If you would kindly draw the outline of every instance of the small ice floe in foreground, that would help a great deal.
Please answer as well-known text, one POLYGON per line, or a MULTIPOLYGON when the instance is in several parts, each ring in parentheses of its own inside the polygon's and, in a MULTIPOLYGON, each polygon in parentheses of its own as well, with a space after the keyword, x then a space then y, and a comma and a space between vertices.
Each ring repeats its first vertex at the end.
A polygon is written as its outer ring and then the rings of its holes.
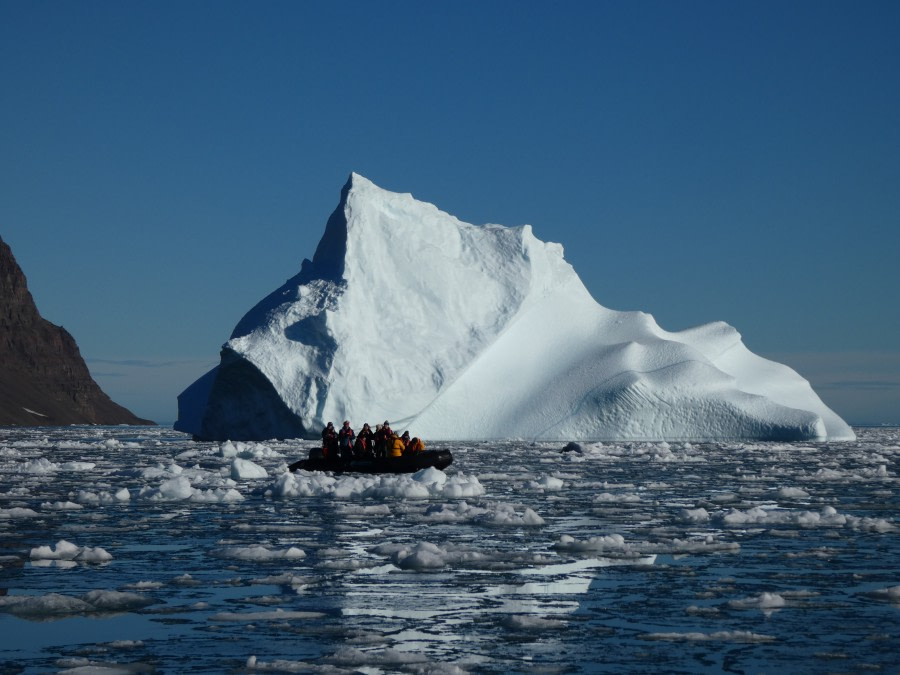
POLYGON ((214 614, 209 617, 210 621, 228 622, 245 621, 251 622, 270 621, 283 621, 313 619, 321 618, 326 615, 320 612, 300 611, 289 611, 281 609, 276 609, 271 611, 249 612, 242 613, 238 612, 221 612, 214 614))
POLYGON ((244 480, 266 478, 270 477, 267 470, 263 467, 249 460, 236 457, 232 461, 230 473, 233 480, 244 480))
POLYGON ((785 599, 781 594, 767 592, 763 592, 759 596, 729 601, 728 606, 733 609, 745 610, 746 609, 759 609, 768 615, 777 610, 784 608, 787 604, 785 599))
POLYGON ((278 477, 270 489, 271 497, 278 499, 286 499, 315 496, 330 496, 340 499, 367 498, 374 499, 396 498, 401 499, 460 498, 481 496, 486 492, 477 477, 458 474, 449 477, 443 472, 432 466, 412 474, 372 474, 335 476, 328 472, 309 472, 301 470, 294 473, 286 472, 278 477))
POLYGON ((442 503, 430 506, 426 511, 422 519, 428 522, 470 522, 484 525, 503 526, 537 526, 544 525, 545 521, 532 508, 524 507, 521 513, 517 512, 515 505, 501 502, 485 507, 467 504, 466 500, 451 504, 442 503))
POLYGON ((54 547, 42 546, 31 549, 30 554, 31 561, 70 561, 98 563, 108 562, 114 557, 101 547, 81 547, 65 540, 59 540, 54 547))
POLYGON ((559 619, 551 619, 525 614, 513 614, 503 618, 502 625, 508 629, 520 631, 534 631, 557 630, 564 629, 568 624, 567 622, 559 619))
POLYGON ((303 550, 293 546, 286 549, 275 549, 259 545, 243 547, 237 546, 229 546, 211 551, 210 554, 216 557, 248 561, 267 562, 278 560, 295 560, 304 558, 306 554, 303 550))
POLYGON ((159 486, 155 487, 144 486, 137 496, 141 500, 169 502, 167 501, 186 501, 208 503, 220 503, 239 502, 245 500, 242 494, 232 487, 221 487, 205 490, 193 487, 189 478, 183 475, 179 475, 162 482, 159 486))
POLYGON ((778 490, 777 496, 781 499, 787 499, 791 500, 796 499, 806 499, 810 496, 808 492, 800 488, 790 487, 783 487, 778 490))
POLYGON ((98 493, 82 490, 77 493, 77 500, 79 504, 101 505, 105 505, 128 502, 131 498, 131 493, 127 488, 123 487, 113 493, 106 491, 102 491, 98 493))
POLYGON ((440 569, 448 565, 470 564, 489 560, 490 556, 484 553, 472 550, 443 548, 429 542, 419 542, 414 544, 386 544, 375 547, 374 552, 383 555, 388 555, 395 566, 400 569, 418 571, 431 571, 440 569))
POLYGON ((875 599, 888 602, 894 605, 900 605, 900 585, 889 587, 869 592, 863 594, 866 596, 875 599))
POLYGON ((600 536, 594 536, 584 540, 578 540, 569 535, 561 535, 559 539, 553 546, 556 549, 571 552, 592 552, 592 553, 613 551, 618 552, 622 552, 628 549, 628 547, 623 536, 617 533, 600 536))
POLYGON ((552 476, 545 476, 537 481, 531 481, 529 485, 533 489, 545 491, 557 491, 562 490, 565 484, 563 480, 552 476))
POLYGON ((32 509, 24 507, 14 507, 9 509, 0 509, 0 519, 11 519, 26 518, 39 517, 40 514, 32 509))
POLYGON ((154 604, 156 601, 144 595, 135 593, 103 590, 93 590, 77 597, 54 593, 41 596, 19 595, 0 597, 0 612, 5 612, 22 618, 38 620, 60 618, 71 616, 108 614, 132 611, 154 604))
POLYGON ((754 643, 773 642, 777 639, 773 636, 745 631, 719 631, 711 633, 691 632, 679 633, 675 632, 661 633, 650 633, 638 636, 642 639, 647 640, 687 642, 701 642, 714 641, 723 642, 754 643))

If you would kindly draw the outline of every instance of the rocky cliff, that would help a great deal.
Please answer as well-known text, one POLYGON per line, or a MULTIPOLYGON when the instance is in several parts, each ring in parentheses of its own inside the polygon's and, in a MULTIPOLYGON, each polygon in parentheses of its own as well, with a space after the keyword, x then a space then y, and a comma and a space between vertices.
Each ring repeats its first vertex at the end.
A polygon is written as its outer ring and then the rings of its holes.
POLYGON ((154 424, 148 420, 141 419, 111 400, 92 378, 74 339, 65 329, 42 318, 27 287, 26 278, 7 244, 0 238, 0 425, 133 424, 154 424))

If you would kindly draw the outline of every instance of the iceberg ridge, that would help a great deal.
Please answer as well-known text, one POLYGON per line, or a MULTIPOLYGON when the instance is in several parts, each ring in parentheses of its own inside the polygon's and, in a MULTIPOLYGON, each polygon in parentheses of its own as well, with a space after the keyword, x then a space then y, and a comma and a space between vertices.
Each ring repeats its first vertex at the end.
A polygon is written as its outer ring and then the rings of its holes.
POLYGON ((806 381, 790 368, 750 353, 733 327, 719 321, 679 332, 666 332, 647 313, 614 311, 597 304, 563 256, 562 246, 537 240, 530 226, 470 225, 408 195, 383 190, 358 174, 351 174, 311 261, 304 260, 299 273, 254 306, 238 323, 222 351, 220 365, 180 394, 177 429, 208 440, 262 440, 270 438, 316 438, 327 421, 379 422, 386 419, 425 438, 448 440, 504 439, 553 440, 711 440, 734 439, 801 440, 854 439, 853 430, 821 401, 806 381))

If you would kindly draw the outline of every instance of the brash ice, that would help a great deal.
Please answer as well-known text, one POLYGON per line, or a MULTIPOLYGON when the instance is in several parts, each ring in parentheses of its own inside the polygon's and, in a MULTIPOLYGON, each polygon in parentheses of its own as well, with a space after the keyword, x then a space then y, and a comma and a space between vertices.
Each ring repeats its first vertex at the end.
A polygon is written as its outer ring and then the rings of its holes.
POLYGON ((750 353, 733 327, 719 321, 679 332, 664 331, 647 313, 614 311, 597 304, 565 259, 561 245, 537 240, 529 226, 470 225, 408 195, 385 191, 358 174, 351 174, 312 260, 304 260, 299 273, 258 303, 241 319, 222 349, 220 364, 180 394, 177 429, 207 440, 260 440, 272 438, 315 438, 326 422, 349 419, 357 423, 389 419, 395 428, 409 428, 426 439, 645 440, 835 440, 855 438, 852 429, 820 400, 808 383, 792 369, 750 353))

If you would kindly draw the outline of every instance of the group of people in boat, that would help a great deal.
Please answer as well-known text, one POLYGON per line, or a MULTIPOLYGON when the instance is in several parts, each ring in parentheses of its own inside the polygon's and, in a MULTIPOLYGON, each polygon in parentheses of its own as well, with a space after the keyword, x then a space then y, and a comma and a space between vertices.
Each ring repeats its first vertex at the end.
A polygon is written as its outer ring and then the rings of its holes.
POLYGON ((322 433, 322 451, 326 459, 348 462, 357 459, 373 459, 400 458, 405 455, 425 451, 425 443, 418 437, 410 438, 409 431, 404 431, 402 435, 397 435, 391 428, 387 420, 382 424, 378 424, 373 432, 368 423, 364 423, 359 435, 355 433, 346 419, 341 428, 336 430, 332 422, 328 422, 322 433))

